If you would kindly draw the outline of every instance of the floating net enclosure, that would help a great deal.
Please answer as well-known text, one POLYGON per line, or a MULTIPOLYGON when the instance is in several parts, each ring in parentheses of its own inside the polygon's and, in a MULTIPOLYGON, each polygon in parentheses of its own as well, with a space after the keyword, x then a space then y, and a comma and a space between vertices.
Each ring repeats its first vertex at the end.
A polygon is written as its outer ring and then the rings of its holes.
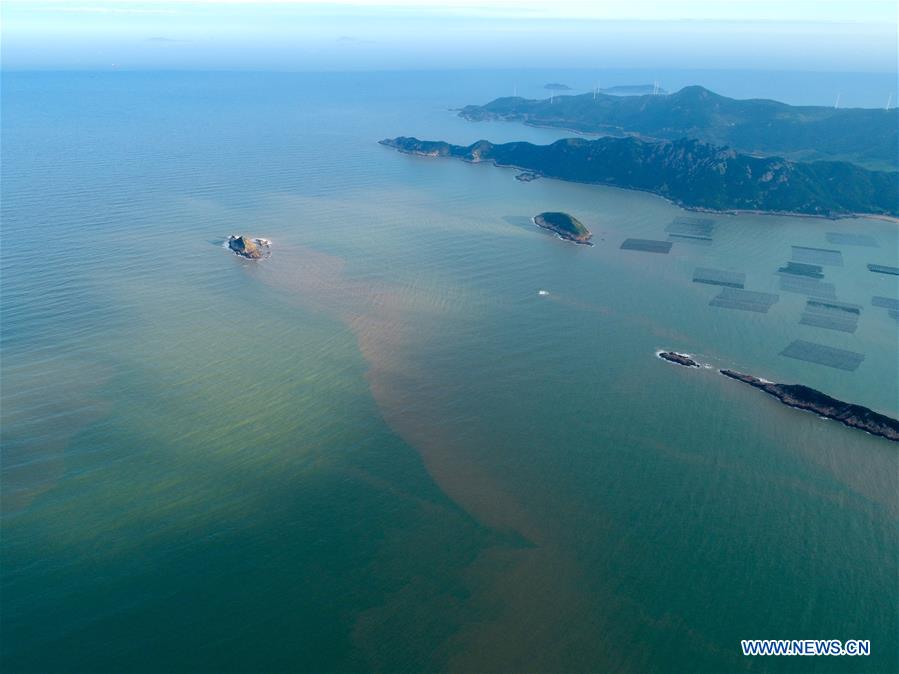
POLYGON ((820 281, 819 279, 782 274, 780 278, 780 290, 815 297, 835 299, 835 289, 833 284, 820 281))
POLYGON ((862 354, 802 340, 796 340, 786 347, 779 355, 848 371, 855 371, 866 357, 862 354))
POLYGON ((711 241, 715 226, 715 221, 711 219, 703 218, 680 216, 673 219, 665 229, 671 237, 683 239, 692 239, 702 241, 711 241))
POLYGON ((692 279, 694 283, 700 283, 738 288, 743 289, 745 281, 745 274, 740 272, 736 272, 699 267, 695 269, 692 279))
POLYGON ((726 287, 709 302, 709 306, 726 308, 763 313, 767 313, 771 306, 779 300, 779 295, 726 287))
POLYGON ((792 248, 792 260, 798 262, 816 265, 843 266, 843 262, 842 253, 838 250, 814 248, 794 245, 792 248))
POLYGON ((668 241, 664 241, 640 239, 626 239, 620 247, 623 250, 631 250, 664 254, 668 254, 673 244, 668 241))
POLYGON ((796 276, 802 276, 817 279, 824 278, 823 269, 820 265, 810 264, 792 261, 788 261, 786 265, 778 269, 778 274, 788 274, 796 276))
POLYGON ((837 245, 848 245, 872 247, 879 247, 877 240, 870 236, 862 234, 834 232, 827 232, 826 237, 828 242, 837 245))
POLYGON ((899 299, 897 299, 879 296, 874 296, 872 299, 872 304, 873 306, 885 308, 895 310, 899 310, 899 299))
POLYGON ((833 300, 813 299, 807 300, 807 310, 814 311, 832 313, 837 315, 841 315, 845 314, 850 315, 859 316, 861 312, 862 306, 860 305, 833 300))
POLYGON ((866 265, 870 272, 895 275, 899 275, 899 268, 885 265, 882 265, 870 263, 866 265))
POLYGON ((849 333, 853 333, 857 330, 858 324, 858 320, 831 316, 812 312, 804 312, 800 320, 800 324, 812 327, 816 327, 849 333))
POLYGON ((800 324, 834 330, 852 333, 856 331, 862 307, 859 305, 841 302, 835 300, 815 299, 809 298, 807 302, 805 311, 800 320, 800 324))

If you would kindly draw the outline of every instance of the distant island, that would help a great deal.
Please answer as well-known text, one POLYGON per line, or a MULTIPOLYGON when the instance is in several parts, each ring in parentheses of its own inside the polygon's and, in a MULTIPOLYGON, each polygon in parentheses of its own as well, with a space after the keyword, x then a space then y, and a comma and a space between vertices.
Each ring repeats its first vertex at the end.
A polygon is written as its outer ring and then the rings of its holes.
POLYGON ((603 137, 592 141, 580 138, 564 139, 545 146, 522 142, 494 144, 484 140, 465 146, 407 137, 379 141, 404 153, 436 157, 452 157, 475 163, 485 161, 563 180, 608 185, 651 192, 663 196, 684 207, 717 211, 750 211, 835 217, 863 214, 899 216, 899 184, 896 173, 868 170, 846 162, 825 161, 798 163, 775 157, 754 157, 701 141, 685 139, 652 142, 633 138, 603 137))
POLYGON ((838 421, 849 427, 859 429, 895 442, 899 442, 899 421, 876 412, 865 407, 840 401, 809 387, 798 385, 779 384, 765 381, 755 377, 730 370, 722 369, 720 374, 760 389, 777 398, 786 405, 800 409, 810 411, 820 416, 838 421))
POLYGON ((606 88, 601 88, 599 92, 605 94, 621 96, 648 95, 650 94, 661 95, 666 95, 668 92, 664 89, 652 84, 639 84, 635 85, 618 85, 606 88))
POLYGON ((585 132, 615 135, 637 135, 649 139, 678 140, 685 137, 701 140, 714 145, 726 145, 746 154, 780 155, 796 161, 824 159, 850 161, 871 169, 896 170, 899 166, 896 149, 899 142, 899 109, 838 108, 821 106, 794 106, 771 100, 758 99, 738 100, 719 95, 700 86, 689 86, 669 95, 610 95, 628 87, 544 100, 533 100, 517 97, 499 98, 485 105, 467 105, 458 114, 473 121, 500 119, 585 132))
POLYGON ((547 229, 554 232, 561 238, 579 244, 593 245, 589 242, 593 234, 581 222, 569 214, 561 212, 544 212, 535 216, 533 220, 539 227, 547 229))
POLYGON ((544 89, 556 91, 570 91, 571 87, 565 84, 561 83, 549 83, 544 85, 544 89))

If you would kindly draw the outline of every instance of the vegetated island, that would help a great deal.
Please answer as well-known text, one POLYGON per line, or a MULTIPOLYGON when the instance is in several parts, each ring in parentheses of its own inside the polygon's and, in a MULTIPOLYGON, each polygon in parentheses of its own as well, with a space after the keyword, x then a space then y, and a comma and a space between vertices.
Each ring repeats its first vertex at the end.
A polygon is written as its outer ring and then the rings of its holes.
POLYGON ((649 141, 633 138, 604 137, 594 140, 579 138, 564 139, 545 146, 522 142, 494 144, 484 140, 465 146, 407 137, 379 141, 404 153, 433 157, 451 157, 474 163, 488 161, 496 165, 513 167, 552 178, 648 191, 662 196, 686 208, 714 211, 746 211, 836 217, 864 214, 899 216, 899 181, 895 172, 871 171, 847 162, 824 161, 799 163, 776 157, 753 157, 697 140, 649 141))
POLYGON ((765 381, 755 377, 723 368, 720 373, 725 376, 745 383, 762 390, 775 397, 788 406, 813 412, 818 415, 893 441, 899 442, 899 421, 861 406, 840 401, 809 387, 798 385, 779 384, 765 381))
POLYGON ((230 235, 227 241, 228 248, 237 255, 249 259, 257 260, 268 256, 270 249, 270 243, 267 239, 259 238, 251 238, 244 235, 230 235))
POLYGON ((637 84, 635 85, 618 85, 599 89, 599 93, 621 96, 648 95, 648 94, 665 95, 668 93, 665 89, 652 84, 637 84))
POLYGON ((659 358, 686 367, 700 367, 700 365, 688 355, 670 351, 662 351, 657 354, 659 358))
POLYGON ((533 218, 534 223, 540 227, 554 232, 561 238, 578 244, 593 245, 590 241, 592 234, 589 229, 578 220, 569 214, 561 212, 544 212, 537 215, 533 218))
POLYGON ((504 96, 484 105, 467 105, 458 114, 471 121, 492 120, 519 121, 529 125, 556 127, 580 132, 614 135, 637 135, 644 138, 676 140, 687 136, 716 145, 726 145, 746 154, 778 155, 797 161, 824 159, 850 161, 871 169, 899 170, 896 148, 899 141, 899 109, 836 108, 828 106, 793 106, 778 101, 758 99, 738 100, 719 95, 700 86, 688 86, 672 94, 617 96, 608 90, 598 93, 556 96, 544 101, 504 96))

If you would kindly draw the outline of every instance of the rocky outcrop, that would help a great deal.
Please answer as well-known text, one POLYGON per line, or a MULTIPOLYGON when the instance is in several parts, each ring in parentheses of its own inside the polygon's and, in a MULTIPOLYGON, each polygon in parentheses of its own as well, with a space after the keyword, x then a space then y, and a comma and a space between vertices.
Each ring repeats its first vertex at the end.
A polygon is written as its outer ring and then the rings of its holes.
POLYGON ((671 351, 663 351, 658 353, 659 358, 663 359, 670 362, 687 367, 701 367, 698 363, 690 357, 686 355, 671 351))
POLYGON ((244 235, 231 235, 228 240, 228 248, 236 254, 249 259, 260 259, 266 256, 268 246, 267 241, 260 239, 251 239, 244 235))
POLYGON ((723 369, 719 372, 725 376, 745 383, 762 390, 779 399, 782 403, 795 408, 810 411, 820 416, 838 421, 847 426, 858 429, 899 443, 899 421, 859 405, 843 402, 809 387, 798 385, 779 384, 765 381, 755 377, 730 370, 723 369))

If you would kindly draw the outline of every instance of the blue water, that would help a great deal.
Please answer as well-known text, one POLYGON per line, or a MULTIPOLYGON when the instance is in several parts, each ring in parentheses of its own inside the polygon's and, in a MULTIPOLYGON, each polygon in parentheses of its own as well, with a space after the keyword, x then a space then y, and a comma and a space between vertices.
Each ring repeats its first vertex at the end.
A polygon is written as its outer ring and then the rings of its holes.
MULTIPOLYGON (((664 226, 682 211, 654 195, 546 180, 518 183, 510 169, 401 156, 375 141, 406 134, 467 144, 477 139, 551 142, 565 133, 505 123, 467 123, 452 109, 511 92, 537 96, 548 80, 579 86, 578 73, 413 73, 409 74, 4 73, 2 145, 2 664, 7 671, 703 671, 897 671, 897 455, 893 444, 795 410, 715 373, 678 368, 653 357, 658 348, 685 350, 708 364, 808 386, 897 415, 897 323, 871 296, 899 297, 896 278, 867 272, 866 263, 897 265, 897 225, 871 219, 832 221, 774 216, 720 216, 711 246, 677 243, 667 257, 618 249, 624 238, 665 238, 664 226), (780 290, 776 269, 789 259, 791 245, 827 248, 831 231, 871 235, 878 248, 842 246, 843 266, 825 268, 839 299, 864 306, 855 334, 799 325, 806 298, 780 290), (871 658, 746 659, 739 654, 740 638, 870 638, 871 658), (690 282, 698 266, 746 273, 746 289, 780 295, 766 315, 709 307, 719 288, 690 282), (846 372, 777 355, 797 338, 865 354, 858 371, 846 372), (595 231, 596 247, 571 246, 528 224, 542 210, 570 211, 595 231), (220 244, 233 231, 272 239, 272 258, 256 265, 231 256, 220 244)), ((777 97, 795 103, 829 103, 831 76, 672 72, 671 76, 728 94, 777 97)), ((607 85, 645 80, 632 72, 611 75, 607 85)))

